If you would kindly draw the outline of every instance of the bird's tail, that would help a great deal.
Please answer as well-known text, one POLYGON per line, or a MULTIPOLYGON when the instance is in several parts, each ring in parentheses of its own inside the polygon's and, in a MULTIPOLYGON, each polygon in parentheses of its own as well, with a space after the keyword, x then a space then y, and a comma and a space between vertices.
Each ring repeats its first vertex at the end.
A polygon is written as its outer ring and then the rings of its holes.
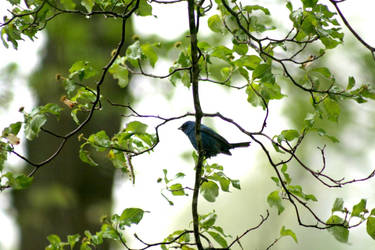
POLYGON ((230 144, 231 148, 244 147, 248 147, 250 144, 250 142, 242 142, 238 143, 232 143, 230 144))

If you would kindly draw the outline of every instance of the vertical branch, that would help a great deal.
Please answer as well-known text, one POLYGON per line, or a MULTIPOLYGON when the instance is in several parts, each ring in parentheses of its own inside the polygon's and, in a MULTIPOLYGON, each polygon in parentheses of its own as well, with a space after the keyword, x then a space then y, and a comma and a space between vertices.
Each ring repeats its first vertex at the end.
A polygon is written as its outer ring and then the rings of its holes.
POLYGON ((203 161, 202 146, 200 130, 200 127, 202 115, 202 110, 200 105, 198 85, 199 71, 199 67, 198 63, 199 57, 199 52, 197 44, 197 38, 199 14, 198 10, 195 18, 195 4, 194 0, 188 0, 188 11, 189 25, 191 44, 191 54, 192 66, 190 72, 190 78, 192 85, 192 90, 195 112, 195 116, 196 122, 195 131, 198 150, 198 158, 195 169, 196 172, 192 204, 192 209, 193 223, 194 235, 196 242, 198 250, 204 249, 203 248, 200 238, 199 229, 198 201, 199 192, 201 181, 202 165, 203 161))

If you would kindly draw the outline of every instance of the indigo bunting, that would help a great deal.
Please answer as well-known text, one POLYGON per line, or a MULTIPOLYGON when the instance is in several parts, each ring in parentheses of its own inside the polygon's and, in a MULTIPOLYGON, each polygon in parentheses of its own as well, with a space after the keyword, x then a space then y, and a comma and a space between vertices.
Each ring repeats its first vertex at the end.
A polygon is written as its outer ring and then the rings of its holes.
MULTIPOLYGON (((203 153, 206 158, 209 158, 216 155, 220 153, 231 155, 229 150, 234 148, 241 147, 246 147, 250 145, 250 142, 233 143, 229 143, 227 140, 210 128, 202 124, 201 123, 200 130, 201 137, 202 143, 203 153)), ((197 145, 195 134, 195 121, 186 121, 179 129, 181 130, 187 135, 191 143, 196 150, 198 150, 197 145)))

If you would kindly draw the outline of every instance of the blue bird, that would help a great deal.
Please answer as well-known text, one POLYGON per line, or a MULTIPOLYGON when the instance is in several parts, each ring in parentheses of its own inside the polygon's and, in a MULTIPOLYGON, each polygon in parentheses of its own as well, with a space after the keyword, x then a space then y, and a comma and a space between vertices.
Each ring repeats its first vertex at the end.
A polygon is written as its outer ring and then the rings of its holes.
MULTIPOLYGON (((246 147, 250 145, 250 142, 233 143, 229 143, 227 140, 210 128, 202 124, 201 123, 200 130, 201 137, 202 143, 203 153, 206 158, 209 158, 216 155, 220 153, 231 155, 229 150, 234 148, 241 147, 246 147)), ((195 121, 187 121, 178 128, 186 134, 194 148, 197 150, 197 144, 195 134, 195 121)))

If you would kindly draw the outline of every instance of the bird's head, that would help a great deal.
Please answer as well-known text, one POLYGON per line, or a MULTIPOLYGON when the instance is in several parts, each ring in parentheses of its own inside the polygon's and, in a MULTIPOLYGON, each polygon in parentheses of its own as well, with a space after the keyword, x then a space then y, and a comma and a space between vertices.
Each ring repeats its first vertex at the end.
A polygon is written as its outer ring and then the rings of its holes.
POLYGON ((193 121, 187 121, 181 125, 178 129, 183 131, 185 134, 189 133, 193 128, 194 130, 195 124, 195 122, 193 121))

